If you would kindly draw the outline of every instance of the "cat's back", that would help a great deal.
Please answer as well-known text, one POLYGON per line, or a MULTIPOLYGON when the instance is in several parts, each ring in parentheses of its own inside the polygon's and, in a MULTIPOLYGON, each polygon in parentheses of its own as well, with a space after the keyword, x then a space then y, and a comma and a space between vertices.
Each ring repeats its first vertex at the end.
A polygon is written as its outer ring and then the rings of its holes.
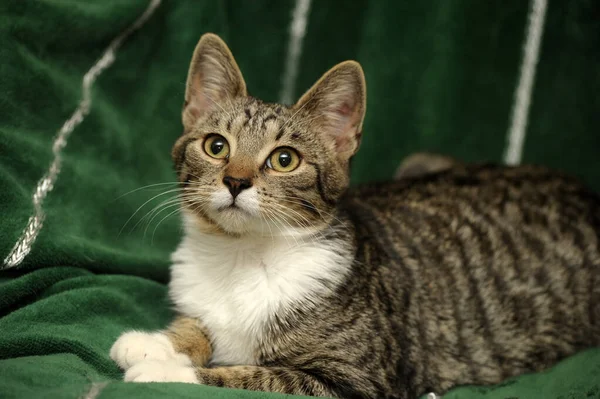
POLYGON ((459 165, 442 172, 388 182, 363 185, 350 190, 344 203, 356 213, 372 213, 380 225, 395 231, 398 223, 405 225, 437 217, 440 223, 482 218, 484 223, 514 223, 516 227, 536 226, 540 228, 575 226, 596 231, 596 237, 600 228, 600 196, 589 189, 576 178, 544 167, 534 166, 509 167, 486 164, 476 165, 459 165))
POLYGON ((367 276, 361 279, 378 283, 365 286, 372 303, 379 303, 383 313, 389 303, 394 304, 389 331, 390 340, 405 342, 408 362, 415 366, 414 378, 416 386, 446 389, 459 383, 495 383, 509 376, 532 370, 538 370, 575 351, 599 343, 600 329, 600 249, 600 198, 576 179, 541 167, 527 166, 510 168, 488 165, 458 166, 444 172, 380 184, 373 184, 355 188, 346 195, 343 208, 354 224, 357 238, 357 272, 367 276), (405 326, 400 338, 394 324, 405 326))

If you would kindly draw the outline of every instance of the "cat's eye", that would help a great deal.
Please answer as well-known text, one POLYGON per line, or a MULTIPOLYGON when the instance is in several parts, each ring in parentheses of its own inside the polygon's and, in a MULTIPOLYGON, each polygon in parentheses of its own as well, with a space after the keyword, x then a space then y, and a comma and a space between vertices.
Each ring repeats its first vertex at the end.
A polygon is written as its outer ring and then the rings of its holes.
POLYGON ((204 145, 204 149, 207 154, 212 157, 218 159, 223 159, 228 157, 230 149, 227 141, 224 137, 217 134, 210 134, 205 140, 204 145))
POLYGON ((294 150, 290 148, 286 147, 282 147, 277 149, 271 153, 271 155, 267 158, 266 163, 267 167, 279 172, 290 172, 294 170, 299 166, 300 162, 300 157, 298 153, 294 150))

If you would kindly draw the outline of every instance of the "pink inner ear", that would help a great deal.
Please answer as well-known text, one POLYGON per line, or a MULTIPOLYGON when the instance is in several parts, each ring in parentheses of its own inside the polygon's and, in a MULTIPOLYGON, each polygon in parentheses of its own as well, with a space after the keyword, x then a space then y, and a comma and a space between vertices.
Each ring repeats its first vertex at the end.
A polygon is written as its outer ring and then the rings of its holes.
POLYGON ((199 112, 205 112, 210 109, 213 102, 210 98, 203 93, 198 93, 196 103, 196 107, 198 108, 199 112))
POLYGON ((336 120, 332 125, 336 148, 338 152, 345 152, 353 150, 355 137, 355 115, 354 108, 347 103, 343 103, 335 109, 336 120))
POLYGON ((335 141, 336 150, 341 153, 354 152, 356 145, 357 114, 355 107, 349 101, 345 101, 331 108, 330 109, 330 124, 330 134, 332 134, 335 141))
POLYGON ((213 109, 214 107, 214 100, 210 98, 202 91, 198 91, 193 95, 192 99, 188 105, 188 110, 195 118, 199 118, 203 114, 213 109))
POLYGON ((188 112, 196 118, 199 118, 203 114, 213 108, 214 99, 218 95, 214 93, 210 96, 214 98, 210 99, 207 92, 209 88, 203 85, 200 76, 195 76, 189 88, 189 100, 186 106, 188 112))
POLYGON ((341 104, 336 110, 337 113, 344 117, 350 117, 352 113, 353 109, 348 103, 345 102, 341 104))
POLYGON ((353 107, 347 102, 343 102, 339 106, 332 108, 332 127, 335 131, 335 135, 338 137, 348 135, 354 124, 355 111, 353 107))

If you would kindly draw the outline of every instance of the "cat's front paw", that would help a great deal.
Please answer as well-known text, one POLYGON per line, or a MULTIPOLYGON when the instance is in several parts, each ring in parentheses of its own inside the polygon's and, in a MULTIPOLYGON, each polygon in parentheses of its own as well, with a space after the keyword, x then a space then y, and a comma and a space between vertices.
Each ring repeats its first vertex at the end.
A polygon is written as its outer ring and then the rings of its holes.
POLYGON ((155 333, 150 333, 134 331, 130 331, 121 335, 113 345, 110 351, 110 356, 122 369, 127 370, 137 364, 146 360, 169 361, 184 366, 191 366, 191 361, 187 355, 176 352, 169 338, 164 334, 159 332, 155 333))
POLYGON ((198 384, 199 382, 193 367, 189 366, 185 366, 173 361, 168 361, 146 360, 135 365, 128 369, 125 374, 124 381, 129 382, 172 382, 193 383, 198 384))

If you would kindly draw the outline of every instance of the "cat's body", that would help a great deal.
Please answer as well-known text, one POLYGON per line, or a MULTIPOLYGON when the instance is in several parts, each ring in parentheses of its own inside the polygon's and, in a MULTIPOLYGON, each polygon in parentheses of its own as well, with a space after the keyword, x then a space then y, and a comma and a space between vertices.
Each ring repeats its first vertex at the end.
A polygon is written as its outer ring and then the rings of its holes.
POLYGON ((510 376, 544 368, 582 348, 600 344, 600 256, 598 252, 600 209, 597 198, 572 180, 539 167, 502 168, 483 166, 456 169, 410 180, 352 189, 342 201, 334 230, 324 238, 300 244, 291 239, 276 242, 223 237, 199 236, 191 230, 175 255, 171 293, 178 310, 188 316, 201 318, 212 334, 214 364, 259 364, 271 366, 290 365, 314 374, 335 387, 337 381, 354 381, 351 387, 335 392, 344 398, 354 395, 358 384, 371 397, 394 396, 411 398, 428 391, 442 392, 460 383, 495 384, 510 376), (328 256, 321 257, 324 267, 307 271, 307 264, 314 264, 316 248, 341 248, 332 238, 356 244, 350 251, 355 257, 344 276, 331 274, 344 268, 329 266, 328 256), (315 279, 343 281, 327 294, 315 279), (323 294, 316 303, 301 305, 313 288, 323 294))
POLYGON ((558 360, 581 349, 600 344, 600 203, 597 197, 574 181, 542 168, 460 167, 418 179, 357 189, 346 204, 358 235, 357 261, 365 266, 355 268, 355 275, 342 290, 356 294, 348 296, 364 316, 363 323, 374 332, 361 352, 373 352, 372 358, 354 361, 364 370, 369 369, 389 390, 386 395, 406 389, 404 397, 414 397, 430 390, 442 392, 455 385, 497 383, 510 376, 549 367, 558 360), (370 298, 368 305, 353 298, 370 298))
POLYGON ((364 83, 358 66, 344 63, 324 76, 294 107, 264 104, 247 96, 235 62, 220 40, 210 36, 199 43, 191 66, 184 116, 185 133, 172 152, 181 183, 185 236, 174 256, 170 294, 180 316, 164 333, 126 333, 112 346, 111 355, 126 371, 126 381, 182 381, 237 388, 322 396, 412 398, 429 391, 441 393, 456 385, 497 383, 510 376, 542 369, 581 349, 600 345, 600 199, 575 180, 540 167, 506 168, 445 163, 441 169, 397 181, 348 190, 348 161, 358 147, 364 110, 364 83))

